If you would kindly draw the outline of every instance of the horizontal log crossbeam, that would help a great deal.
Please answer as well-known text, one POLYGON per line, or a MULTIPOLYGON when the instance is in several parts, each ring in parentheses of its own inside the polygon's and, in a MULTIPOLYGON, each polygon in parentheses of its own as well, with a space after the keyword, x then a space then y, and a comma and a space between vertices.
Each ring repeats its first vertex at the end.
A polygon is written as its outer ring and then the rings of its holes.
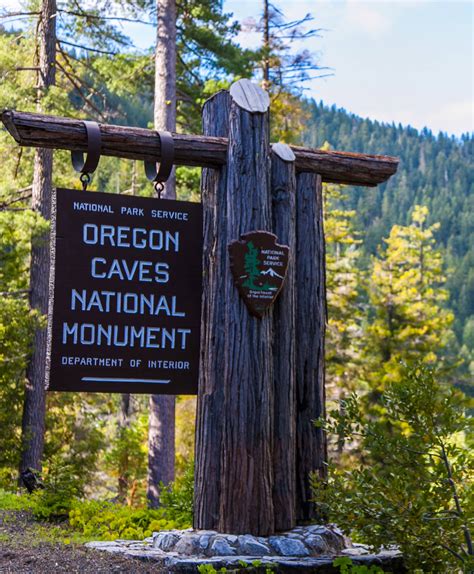
MULTIPOLYGON (((324 182, 361 186, 375 186, 386 181, 397 171, 398 159, 390 156, 369 155, 334 151, 325 151, 295 146, 291 146, 296 158, 295 163, 297 172, 311 172, 320 174, 324 182)), ((1 115, 1 119, 6 128, 20 146, 25 146, 58 149, 86 151, 87 144, 85 127, 81 120, 34 113, 4 110, 1 115)), ((100 124, 102 136, 102 155, 137 160, 160 160, 160 141, 155 131, 142 128, 100 124)), ((175 164, 182 165, 218 168, 227 162, 228 138, 197 135, 173 134, 175 149, 175 164)))

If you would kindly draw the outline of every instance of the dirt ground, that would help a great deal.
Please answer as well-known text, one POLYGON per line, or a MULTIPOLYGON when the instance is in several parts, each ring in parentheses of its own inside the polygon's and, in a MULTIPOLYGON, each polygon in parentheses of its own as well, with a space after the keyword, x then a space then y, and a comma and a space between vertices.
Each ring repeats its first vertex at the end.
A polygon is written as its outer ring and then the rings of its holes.
POLYGON ((63 544, 54 541, 55 533, 61 527, 36 523, 28 512, 8 511, 0 511, 0 574, 54 574, 59 573, 76 574, 105 574, 112 573, 135 574, 165 574, 165 570, 154 564, 143 562, 137 559, 127 558, 89 549, 80 544, 63 544))

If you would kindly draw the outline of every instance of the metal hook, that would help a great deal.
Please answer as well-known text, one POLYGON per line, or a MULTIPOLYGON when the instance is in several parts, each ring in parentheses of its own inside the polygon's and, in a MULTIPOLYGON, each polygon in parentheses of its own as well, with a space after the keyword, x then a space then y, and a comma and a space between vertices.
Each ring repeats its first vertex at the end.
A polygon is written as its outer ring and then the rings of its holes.
POLYGON ((80 178, 80 180, 82 184, 83 191, 87 191, 87 187, 91 180, 91 178, 90 174, 86 173, 81 173, 80 178))
POLYGON ((164 183, 159 181, 155 181, 157 182, 154 182, 154 188, 157 195, 158 199, 161 199, 161 195, 165 187, 164 183))
POLYGON ((86 130, 87 140, 87 153, 85 161, 84 158, 84 154, 79 151, 71 151, 71 160, 75 171, 81 173, 80 179, 84 191, 87 191, 87 186, 90 182, 91 178, 90 174, 94 172, 98 165, 100 159, 101 143, 101 134, 99 125, 95 122, 91 121, 83 121, 86 130))

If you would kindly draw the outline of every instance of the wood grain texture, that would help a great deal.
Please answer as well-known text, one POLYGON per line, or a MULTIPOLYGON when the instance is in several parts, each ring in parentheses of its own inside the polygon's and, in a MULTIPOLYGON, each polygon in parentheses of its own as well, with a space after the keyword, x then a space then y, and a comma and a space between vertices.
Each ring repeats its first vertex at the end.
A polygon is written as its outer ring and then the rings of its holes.
POLYGON ((326 471, 327 451, 326 438, 321 429, 316 429, 312 421, 325 414, 324 359, 326 312, 325 281, 325 259, 321 177, 315 174, 306 173, 297 175, 296 210, 296 321, 295 338, 297 343, 296 352, 296 461, 297 493, 296 517, 298 522, 304 522, 314 518, 314 506, 311 502, 310 473, 317 472, 324 477, 326 471))
MULTIPOLYGON (((374 186, 384 182, 396 172, 399 159, 387 156, 376 156, 333 151, 326 151, 290 146, 296 157, 296 172, 311 172, 320 174, 324 182, 330 182, 353 185, 374 186)), ((2 121, 9 132, 20 145, 38 147, 87 151, 86 133, 82 121, 67 118, 7 110, 2 113, 2 121)), ((101 124, 103 146, 101 154, 132 159, 160 161, 160 144, 158 136, 153 131, 142 128, 101 124)), ((218 168, 226 163, 228 138, 220 136, 173 134, 175 149, 175 164, 180 165, 198 166, 218 168)))
POLYGON ((264 113, 269 110, 270 102, 269 93, 256 84, 247 79, 241 79, 230 86, 230 94, 235 103, 242 109, 252 113, 264 113))
MULTIPOLYGON (((82 121, 69 118, 50 116, 39 114, 8 111, 3 111, 2 116, 2 121, 10 133, 20 145, 49 148, 72 150, 87 151, 86 132, 82 121)), ((102 139, 102 155, 142 160, 159 161, 161 156, 161 149, 159 137, 154 131, 143 128, 119 126, 107 124, 100 124, 102 139)), ((181 165, 217 167, 224 164, 226 160, 227 144, 227 138, 209 138, 205 136, 194 136, 179 134, 173 134, 175 149, 175 163, 181 165)))
POLYGON ((271 160, 271 183, 273 230, 279 242, 290 247, 290 258, 285 283, 274 306, 273 319, 274 338, 273 343, 274 369, 274 431, 273 462, 274 474, 273 497, 276 531, 283 531, 293 528, 296 524, 296 362, 295 319, 296 308, 295 262, 296 244, 295 221, 296 199, 296 180, 294 163, 284 161, 273 152, 271 160))
POLYGON ((219 174, 204 173, 202 188, 204 212, 205 256, 204 293, 203 305, 202 362, 197 422, 195 524, 199 528, 214 528, 222 532, 268 535, 274 531, 272 487, 273 483, 272 438, 273 402, 272 321, 271 311, 261 319, 251 317, 234 284, 227 254, 227 245, 244 233, 257 229, 271 229, 269 174, 268 114, 250 114, 231 101, 228 120, 218 111, 228 105, 228 96, 222 94, 206 104, 204 115, 205 131, 209 121, 215 130, 218 122, 223 128, 228 121, 229 150, 226 169, 219 174))
MULTIPOLYGON (((219 521, 222 435, 223 425, 221 409, 224 402, 224 387, 223 380, 226 346, 225 318, 226 314, 226 301, 223 296, 226 278, 225 273, 228 263, 227 246, 225 242, 227 214, 226 189, 227 170, 225 164, 220 170, 203 169, 201 179, 201 187, 203 210, 203 282, 200 373, 196 421, 194 511, 194 527, 200 529, 217 530, 219 521), (220 238, 220 233, 224 233, 224 238, 220 238)), ((206 135, 220 136, 228 134, 231 98, 227 91, 221 91, 205 103, 203 110, 203 130, 206 135)))
MULTIPOLYGON (((272 341, 272 309, 261 320, 250 315, 233 282, 229 262, 227 262, 224 296, 226 304, 225 327, 226 338, 225 365, 223 376, 224 392, 224 403, 221 415, 224 428, 223 437, 221 476, 222 483, 219 530, 223 532, 241 532, 264 536, 272 533, 274 528, 272 489, 273 479, 272 448, 273 380, 272 341)), ((220 233, 220 238, 227 244, 254 229, 271 230, 271 205, 269 185, 269 114, 252 114, 243 110, 232 102, 230 111, 226 198, 228 208, 225 234, 220 233)))

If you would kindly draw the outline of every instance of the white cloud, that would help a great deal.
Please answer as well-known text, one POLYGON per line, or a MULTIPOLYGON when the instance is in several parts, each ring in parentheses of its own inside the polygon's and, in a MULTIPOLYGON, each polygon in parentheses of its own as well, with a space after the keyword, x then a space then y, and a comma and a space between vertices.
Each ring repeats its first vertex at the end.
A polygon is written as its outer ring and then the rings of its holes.
POLYGON ((437 130, 446 131, 446 126, 449 126, 449 131, 458 134, 474 131, 474 101, 469 99, 452 102, 444 104, 427 119, 427 124, 437 130))
POLYGON ((348 25, 352 28, 356 28, 356 31, 366 33, 378 37, 386 33, 391 28, 391 23, 387 13, 387 10, 383 8, 383 3, 377 4, 369 2, 362 2, 355 0, 349 0, 346 5, 344 16, 348 25))

